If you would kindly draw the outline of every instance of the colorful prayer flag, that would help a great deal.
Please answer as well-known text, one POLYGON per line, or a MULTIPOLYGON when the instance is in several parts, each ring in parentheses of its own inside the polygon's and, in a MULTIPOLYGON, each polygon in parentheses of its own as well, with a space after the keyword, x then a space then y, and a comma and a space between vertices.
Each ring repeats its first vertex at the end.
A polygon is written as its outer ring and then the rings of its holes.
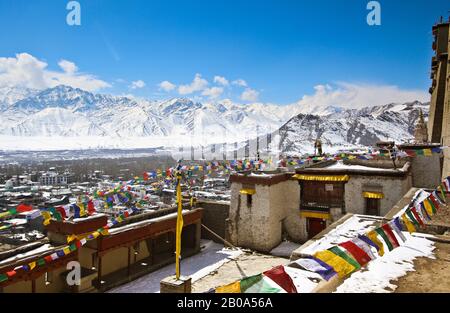
MULTIPOLYGON (((367 236, 371 242, 372 242, 377 246, 378 254, 381 256, 383 256, 385 252, 384 251, 384 246, 382 242, 378 239, 377 232, 376 232, 373 230, 368 233, 367 232, 367 236)), ((360 238, 362 239, 361 236, 360 238)))
POLYGON ((406 241, 406 237, 404 235, 402 231, 402 227, 399 216, 398 218, 397 216, 396 218, 388 223, 392 229, 395 234, 397 234, 404 243, 406 241))
POLYGON ((388 236, 382 228, 379 228, 375 229, 375 231, 383 240, 388 248, 389 251, 392 251, 394 248, 393 244, 388 237, 388 236))
POLYGON ((331 266, 320 260, 311 256, 312 257, 296 260, 294 263, 298 264, 299 266, 308 271, 314 272, 318 274, 328 281, 329 280, 337 274, 331 266))
POLYGON ((279 286, 269 278, 261 274, 243 279, 240 283, 240 288, 242 293, 285 293, 285 291, 279 286))
POLYGON ((216 293, 241 293, 240 285, 240 281, 216 288, 216 293))
POLYGON ((342 247, 349 252, 354 259, 362 266, 363 266, 372 260, 368 254, 351 241, 346 241, 348 242, 340 243, 339 246, 342 247))
POLYGON ((351 264, 349 263, 345 260, 328 250, 324 250, 324 251, 315 252, 314 257, 322 261, 327 264, 333 268, 335 272, 337 272, 340 278, 343 278, 348 275, 354 271, 355 271, 355 267, 351 264))
POLYGON ((16 208, 17 212, 20 213, 28 212, 34 209, 33 208, 31 205, 22 204, 19 204, 16 208))
POLYGON ((268 277, 289 293, 297 293, 297 290, 294 283, 292 279, 286 272, 284 268, 284 266, 280 265, 268 271, 265 271, 263 274, 268 277))
POLYGON ((337 255, 349 263, 353 266, 354 266, 356 270, 358 270, 362 267, 361 266, 348 252, 343 250, 337 246, 335 246, 328 249, 328 250, 337 255))
POLYGON ((28 264, 31 271, 32 270, 36 267, 36 262, 34 261, 32 262, 31 262, 28 264))

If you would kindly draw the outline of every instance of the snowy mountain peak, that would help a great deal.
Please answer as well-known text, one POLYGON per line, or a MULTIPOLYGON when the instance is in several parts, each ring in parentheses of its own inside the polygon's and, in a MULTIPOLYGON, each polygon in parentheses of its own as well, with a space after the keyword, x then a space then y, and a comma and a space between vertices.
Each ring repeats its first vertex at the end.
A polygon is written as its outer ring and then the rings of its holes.
POLYGON ((420 108, 427 117, 429 105, 417 102, 370 107, 357 110, 344 110, 338 106, 314 107, 302 107, 298 104, 282 106, 269 104, 255 103, 249 105, 234 103, 230 100, 212 101, 203 103, 187 98, 177 98, 161 101, 153 101, 127 96, 117 96, 97 94, 66 86, 59 86, 40 91, 0 88, 0 111, 0 136, 14 136, 6 138, 15 145, 29 142, 23 138, 42 138, 44 146, 50 137, 70 138, 78 148, 82 147, 87 141, 91 142, 90 147, 113 145, 120 139, 120 147, 136 147, 136 142, 145 143, 145 147, 154 144, 163 145, 163 142, 174 146, 188 144, 186 138, 200 138, 202 143, 211 141, 222 142, 226 139, 230 142, 244 140, 275 131, 284 124, 286 151, 301 151, 305 142, 311 142, 319 136, 323 138, 324 144, 337 145, 372 145, 376 140, 392 138, 399 141, 411 138, 420 108))

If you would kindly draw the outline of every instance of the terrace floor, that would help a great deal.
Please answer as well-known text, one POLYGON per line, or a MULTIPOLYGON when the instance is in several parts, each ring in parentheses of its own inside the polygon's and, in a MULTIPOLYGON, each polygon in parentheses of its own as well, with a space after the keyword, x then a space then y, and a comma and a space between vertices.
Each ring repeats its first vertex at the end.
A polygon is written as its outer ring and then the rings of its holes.
POLYGON ((414 272, 410 272, 406 275, 391 283, 399 287, 394 291, 397 293, 408 293, 412 292, 417 293, 450 293, 450 242, 446 243, 436 242, 435 245, 434 255, 436 259, 424 258, 419 258, 414 261, 414 272))

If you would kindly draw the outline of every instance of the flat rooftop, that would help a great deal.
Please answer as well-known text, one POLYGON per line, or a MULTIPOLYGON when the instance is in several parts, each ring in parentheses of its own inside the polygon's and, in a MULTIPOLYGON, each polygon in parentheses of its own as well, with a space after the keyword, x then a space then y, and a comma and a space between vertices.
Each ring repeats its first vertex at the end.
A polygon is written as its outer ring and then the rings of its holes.
POLYGON ((398 176, 402 177, 408 174, 411 168, 410 162, 396 162, 396 168, 391 160, 382 159, 364 160, 354 159, 354 160, 325 161, 306 168, 297 169, 295 174, 302 174, 309 175, 307 174, 322 175, 354 175, 377 176, 392 176, 396 177, 398 176))

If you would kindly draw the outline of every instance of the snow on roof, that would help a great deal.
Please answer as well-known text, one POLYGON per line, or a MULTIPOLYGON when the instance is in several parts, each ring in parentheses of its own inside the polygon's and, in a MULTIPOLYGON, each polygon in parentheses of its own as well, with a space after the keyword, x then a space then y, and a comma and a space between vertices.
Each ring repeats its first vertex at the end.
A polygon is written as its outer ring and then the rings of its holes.
POLYGON ((311 293, 323 279, 320 275, 316 273, 295 268, 287 266, 283 266, 286 272, 292 279, 296 288, 298 293, 311 293))
POLYGON ((381 217, 376 217, 360 215, 353 215, 343 223, 337 226, 322 237, 316 240, 311 244, 299 251, 300 253, 312 255, 316 252, 320 251, 325 250, 340 243, 347 241, 354 238, 359 234, 364 234, 370 230, 375 228, 375 222, 383 220, 381 217))
MULTIPOLYGON (((325 168, 329 169, 333 169, 350 170, 355 170, 374 171, 396 171, 393 169, 383 168, 377 167, 373 167, 358 165, 344 164, 344 162, 342 161, 337 161, 337 162, 325 168)), ((402 170, 401 168, 400 171, 402 170)))
POLYGON ((434 242, 422 237, 422 234, 411 234, 404 232, 407 241, 397 248, 390 252, 386 252, 384 256, 371 261, 368 265, 366 270, 356 272, 346 279, 343 284, 338 287, 336 293, 386 293, 394 290, 398 287, 389 282, 395 280, 401 277, 407 275, 407 273, 414 270, 414 260, 419 257, 435 258, 433 254, 434 246, 434 242), (386 290, 387 287, 392 290, 386 290))
POLYGON ((0 261, 0 265, 2 265, 10 263, 24 258, 45 252, 54 248, 52 245, 48 244, 45 244, 35 249, 28 251, 24 253, 17 254, 14 256, 0 261))
POLYGON ((18 225, 22 225, 27 224, 27 220, 26 219, 22 219, 17 218, 13 219, 5 220, 4 222, 9 224, 18 225))
MULTIPOLYGON (((169 214, 159 217, 145 220, 130 224, 120 227, 110 229, 109 232, 111 234, 119 233, 136 227, 140 227, 145 226, 149 224, 165 220, 170 219, 177 216, 177 212, 169 214)), ((182 213, 184 215, 189 212, 191 211, 187 210, 183 210, 182 213)))
POLYGON ((73 222, 79 222, 86 221, 92 219, 98 218, 103 216, 107 216, 106 214, 102 213, 95 213, 93 214, 85 217, 79 218, 75 218, 74 217, 73 222))

